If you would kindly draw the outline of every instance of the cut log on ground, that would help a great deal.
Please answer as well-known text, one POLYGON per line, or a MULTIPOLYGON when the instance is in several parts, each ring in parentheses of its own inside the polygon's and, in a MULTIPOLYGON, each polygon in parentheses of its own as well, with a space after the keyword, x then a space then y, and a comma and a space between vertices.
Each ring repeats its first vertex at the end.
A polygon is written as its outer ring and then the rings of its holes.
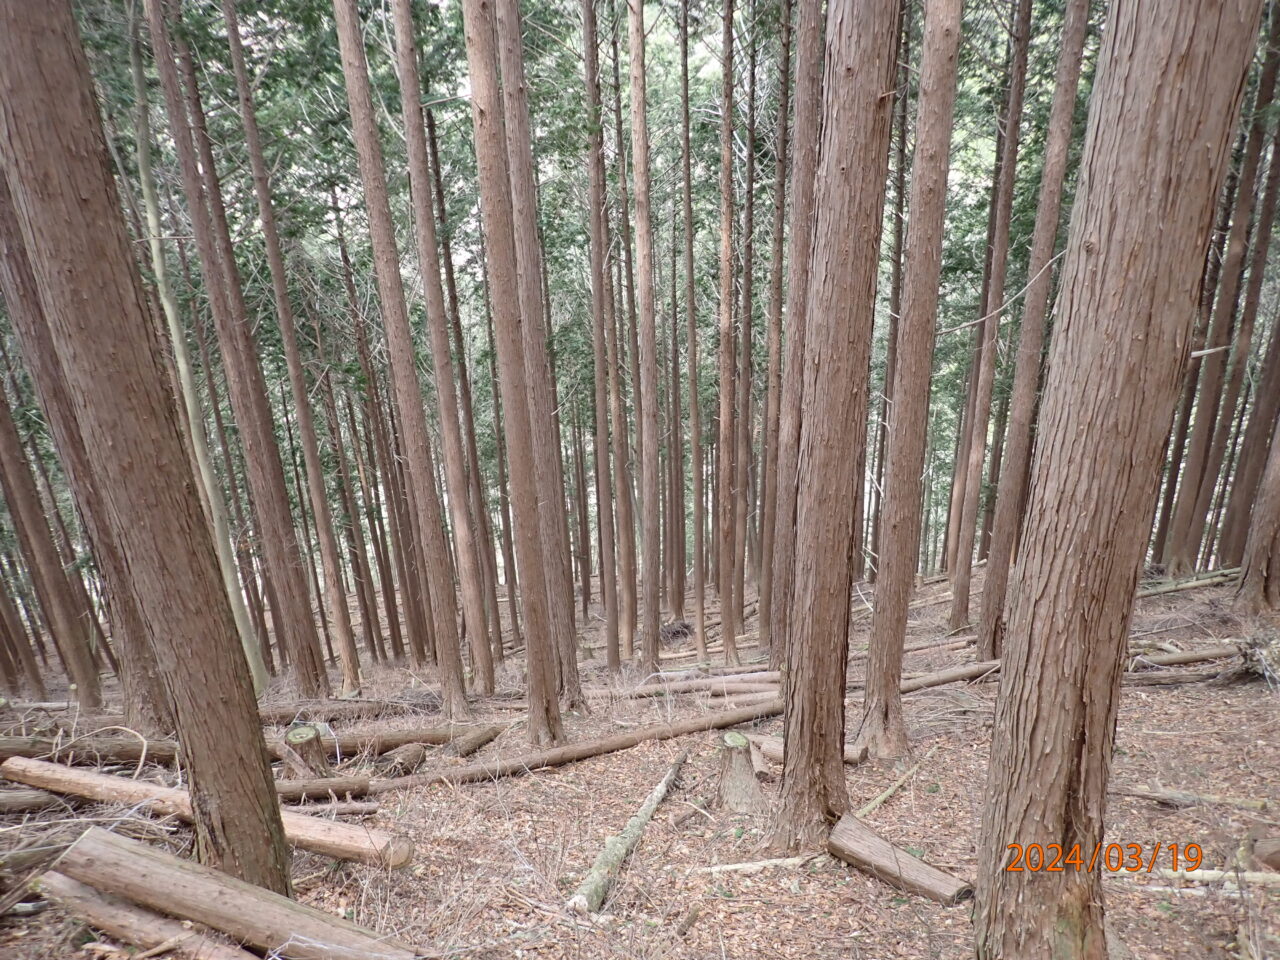
POLYGON ((725 678, 716 677, 693 679, 668 683, 647 684, 630 689, 590 688, 584 691, 589 698, 618 700, 650 698, 689 693, 708 693, 713 696, 746 693, 764 693, 777 691, 777 673, 773 673, 774 681, 746 681, 739 677, 725 678))
POLYGON ((470 732, 456 738, 446 745, 443 751, 446 755, 461 757, 470 756, 494 740, 509 728, 504 725, 491 725, 476 728, 470 732))
POLYGON ((1252 848, 1252 860, 1261 867, 1273 870, 1280 871, 1280 838, 1262 838, 1255 841, 1252 848))
POLYGON ((381 807, 378 802, 332 802, 315 804, 295 805, 282 808, 286 811, 315 816, 368 816, 378 813, 381 807))
POLYGON ((289 729, 284 737, 282 745, 282 758, 286 777, 292 779, 317 779, 330 777, 332 773, 329 762, 329 755, 322 743, 320 731, 314 726, 309 724, 302 724, 289 729))
POLYGON ((1197 663, 1242 655, 1246 648, 1240 643, 1228 643, 1198 649, 1168 653, 1144 654, 1132 657, 1128 666, 1128 670, 1139 670, 1145 667, 1173 666, 1197 663))
POLYGON ((894 845, 852 815, 846 813, 832 830, 827 847, 830 854, 887 883, 911 893, 921 895, 945 905, 951 905, 971 897, 973 892, 971 884, 926 863, 903 849, 894 845))
MULTIPOLYGON (((355 731, 339 734, 333 737, 322 737, 321 741, 329 757, 348 758, 362 754, 380 755, 398 747, 411 743, 434 745, 443 745, 476 729, 470 725, 448 725, 441 726, 378 732, 367 732, 355 731)), ((269 749, 276 749, 280 741, 268 740, 269 749)))
POLYGON ((279 780, 274 783, 280 801, 325 800, 361 796, 368 792, 370 781, 368 777, 352 776, 337 776, 314 780, 279 780))
POLYGON ((1231 581, 1239 572, 1239 567, 1211 572, 1187 579, 1154 584, 1146 587, 1139 588, 1136 592, 1135 599, 1142 599, 1150 597, 1204 587, 1220 585, 1231 581))
POLYGON ((954 682, 974 680, 998 673, 1000 666, 1000 660, 994 660, 967 664, 912 679, 904 680, 900 687, 902 694, 954 682))
POLYGON ((254 954, 191 928, 181 922, 107 894, 60 873, 48 872, 37 881, 38 891, 55 901, 76 918, 115 939, 132 945, 143 951, 157 951, 188 960, 258 960, 254 954))
POLYGON ((721 736, 719 773, 716 796, 716 806, 730 813, 755 815, 768 812, 769 804, 760 789, 752 762, 750 742, 744 735, 735 731, 730 731, 721 736))
POLYGON ((360 928, 345 920, 302 905, 287 898, 152 847, 93 827, 68 849, 58 864, 58 871, 82 883, 180 919, 191 920, 229 935, 232 939, 285 960, 412 960, 423 955, 407 945, 360 928))
POLYGON ((666 796, 671 786, 675 781, 689 753, 687 748, 677 758, 637 812, 631 818, 621 833, 608 839, 582 882, 567 903, 569 910, 579 913, 594 913, 599 911, 624 861, 636 845, 658 806, 666 796))
POLYGON ((459 784, 522 775, 532 771, 561 765, 630 748, 647 741, 668 739, 714 729, 721 729, 777 716, 782 713, 782 702, 772 697, 768 702, 748 707, 712 713, 678 722, 642 727, 628 733, 566 745, 513 758, 498 760, 429 773, 373 782, 368 790, 372 794, 442 783, 459 784))
POLYGON ((411 743, 389 751, 380 758, 379 769, 387 776, 395 777, 408 775, 414 772, 426 761, 428 754, 426 746, 420 743, 411 743))
POLYGON ((696 874, 710 874, 737 873, 752 875, 774 868, 795 868, 803 866, 824 855, 820 853, 783 858, 774 858, 757 861, 714 865, 695 868, 690 872, 696 874))
POLYGON ((145 761, 169 766, 175 761, 178 751, 176 742, 169 740, 145 740, 138 737, 94 736, 67 740, 38 737, 0 736, 0 760, 16 757, 57 759, 62 762, 95 765, 114 762, 137 763, 145 761))
MULTIPOLYGON (((186 791, 31 759, 14 757, 0 764, 0 773, 7 779, 59 793, 72 794, 101 802, 122 803, 139 806, 161 815, 173 815, 189 823, 193 815, 189 796, 186 791)), ((405 866, 411 860, 413 848, 411 841, 384 832, 293 813, 284 812, 282 818, 287 840, 293 845, 316 853, 341 859, 372 863, 393 868, 405 866)))
POLYGON ((67 803, 66 798, 39 789, 18 789, 16 790, 0 790, 0 815, 7 815, 21 813, 36 812, 54 807, 63 806, 67 803))
POLYGON ((324 701, 305 701, 258 707, 262 723, 270 725, 287 725, 295 722, 340 721, 377 718, 415 712, 410 704, 373 700, 328 700, 324 701))
POLYGON ((1207 794, 1197 794, 1187 791, 1158 789, 1141 786, 1115 786, 1110 789, 1110 794, 1149 800, 1169 807, 1182 808, 1200 805, 1216 805, 1261 812, 1268 809, 1267 800, 1238 798, 1207 794))
MULTIPOLYGON (((780 764, 784 762, 784 742, 782 738, 751 734, 747 734, 747 738, 759 747, 764 757, 772 762, 780 764)), ((867 757, 867 747, 856 748, 852 745, 846 744, 844 748, 844 763, 851 765, 857 765, 863 763, 867 757)))

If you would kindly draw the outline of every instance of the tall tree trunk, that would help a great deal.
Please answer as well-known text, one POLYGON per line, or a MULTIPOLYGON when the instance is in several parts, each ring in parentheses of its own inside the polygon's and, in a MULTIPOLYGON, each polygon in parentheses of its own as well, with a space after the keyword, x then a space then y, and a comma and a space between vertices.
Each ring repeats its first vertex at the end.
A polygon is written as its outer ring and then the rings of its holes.
POLYGON ((721 150, 720 163, 719 327, 719 407, 716 481, 718 501, 715 525, 718 548, 717 594, 719 598, 726 663, 737 664, 738 610, 734 601, 735 537, 736 516, 734 488, 735 470, 735 387, 733 245, 734 74, 733 69, 734 1, 726 0, 722 13, 722 85, 720 139, 721 150))
MULTIPOLYGON (((533 415, 524 354, 529 338, 520 327, 531 324, 539 336, 542 330, 536 314, 523 313, 517 283, 517 261, 512 186, 507 160, 507 139, 503 127, 503 106, 498 84, 497 32, 492 9, 481 0, 464 0, 463 9, 482 219, 495 324, 502 399, 506 417, 504 432, 511 458, 511 484, 515 510, 515 543, 523 588, 520 596, 525 630, 528 677, 529 737, 534 744, 553 742, 562 737, 561 717, 556 697, 554 662, 557 650, 549 608, 550 594, 542 538, 547 528, 540 527, 540 492, 535 470, 531 419, 533 415)), ((540 443, 551 424, 539 424, 540 443)), ((528 146, 527 115, 523 127, 526 150, 528 146)), ((523 83, 522 77, 509 76, 509 84, 523 83)), ((563 603, 563 595, 556 590, 556 599, 563 603)))
POLYGON ((284 350, 304 461, 308 496, 320 551, 320 559, 324 577, 324 601, 330 630, 335 634, 341 654, 343 694, 352 694, 360 689, 359 663, 341 571, 341 563, 319 450, 314 418, 299 350, 283 254, 276 222, 268 172, 262 149, 249 75, 246 66, 233 0, 221 0, 226 26, 241 116, 277 310, 277 318, 284 350))
MULTIPOLYGON (((463 603, 477 690, 484 696, 494 692, 494 674, 485 604, 485 592, 479 545, 468 507, 470 492, 466 475, 465 454, 459 421, 459 407, 451 356, 446 308, 440 270, 426 133, 420 105, 422 98, 418 77, 414 27, 409 0, 395 0, 392 6, 395 23, 396 48, 419 264, 425 290, 426 309, 441 434, 443 439, 447 497, 452 523, 454 547, 457 553, 463 603)), ((407 326, 403 332, 412 358, 411 335, 407 326)), ((422 410, 420 390, 415 408, 422 410)))
POLYGON ((900 687, 909 602, 917 569, 922 508, 921 485, 928 435, 928 413, 946 205, 946 190, 954 112, 963 0, 930 0, 925 13, 910 202, 911 219, 906 238, 902 304, 884 487, 884 526, 870 635, 863 712, 858 738, 874 757, 901 757, 909 748, 903 720, 900 687))
POLYGON ((490 379, 494 387, 493 395, 496 462, 499 484, 499 501, 503 556, 504 582, 514 642, 518 647, 522 641, 518 601, 519 591, 515 553, 510 491, 506 463, 505 419, 503 415, 500 382, 497 372, 496 349, 492 318, 486 293, 486 325, 488 338, 490 379))
POLYGON ((160 347, 120 215, 87 66, 69 4, 52 2, 37 9, 13 0, 0 4, 0 139, 23 242, 33 268, 50 340, 56 344, 94 479, 102 485, 106 523, 129 562, 135 596, 171 699, 195 812, 196 846, 201 859, 243 880, 280 893, 289 892, 289 858, 251 686, 170 389, 160 347))
POLYGON ((516 278, 521 309, 529 425, 534 434, 532 446, 540 506, 538 514, 542 527, 541 544, 544 554, 552 644, 558 658, 561 692, 570 706, 584 706, 577 664, 577 644, 573 621, 573 589, 564 501, 565 488, 545 327, 540 320, 545 311, 542 302, 542 256, 537 224, 537 206, 518 0, 496 0, 497 34, 502 82, 502 116, 504 120, 516 254, 516 278))
POLYGON ((806 308, 807 324, 804 362, 804 412, 798 469, 805 481, 799 492, 796 520, 796 564, 785 688, 785 738, 787 742, 782 802, 773 824, 773 842, 782 848, 824 836, 829 822, 849 806, 843 768, 843 746, 850 579, 849 555, 853 544, 852 511, 830 507, 846 502, 855 481, 855 461, 850 452, 865 444, 868 375, 892 107, 891 91, 895 72, 895 45, 883 42, 897 24, 896 0, 833 0, 827 8, 827 61, 832 67, 824 98, 822 153, 815 185, 816 222, 806 308), (867 240, 856 245, 846 242, 849 231, 867 240))
MULTIPOLYGON (((434 479, 435 474, 421 388, 417 376, 412 338, 386 181, 356 0, 333 0, 343 67, 374 252, 374 267, 387 342, 394 399, 406 461, 406 481, 415 509, 410 521, 417 529, 416 546, 425 568, 435 645, 446 712, 454 716, 467 714, 452 564, 434 479)), ((435 260, 434 230, 420 117, 406 117, 406 127, 413 126, 418 135, 411 162, 415 201, 415 224, 419 232, 431 231, 430 262, 423 260, 422 269, 428 289, 428 309, 434 342, 444 332, 443 297, 440 292, 438 264, 435 260)), ((467 614, 474 617, 472 635, 481 639, 472 649, 489 653, 475 568, 464 563, 464 595, 472 601, 467 614)), ((443 379, 437 366, 437 388, 442 394, 442 423, 452 417, 453 439, 457 440, 456 401, 451 405, 442 392, 453 387, 446 336, 442 353, 436 342, 432 352, 447 374, 443 379)), ((464 512, 464 526, 454 530, 455 538, 465 537, 465 486, 455 499, 464 512)), ((408 77, 402 63, 401 85, 417 77, 408 77)), ((411 48, 408 52, 410 71, 416 69, 411 48)), ((406 44, 398 26, 398 48, 406 44)))
POLYGON ((1015 543, 1025 509, 1027 469, 1031 458, 1036 402, 1052 278, 1053 251, 1058 233, 1084 43, 1088 28, 1089 0, 1072 0, 1068 3, 1060 44, 1032 245, 1028 263, 1029 281, 1025 295, 1002 468, 995 499, 996 511, 992 540, 988 553, 978 637, 979 659, 993 659, 1001 654, 1006 592, 1015 543))
POLYGON ((1032 871, 1009 871, 1009 844, 1061 844, 1065 855, 1101 844, 1121 680, 1133 603, 1159 480, 1159 455, 1170 425, 1194 320, 1202 260, 1258 28, 1261 0, 1114 5, 1102 46, 1061 288, 1028 505, 1030 518, 1013 584, 981 837, 975 926, 978 958, 1106 958, 1101 870, 1032 871), (1159 242, 1153 242, 1152 225, 1159 222, 1159 242))
POLYGON ((1242 611, 1252 615, 1280 607, 1280 444, 1277 440, 1275 428, 1280 427, 1280 421, 1274 421, 1269 454, 1258 487, 1242 558, 1242 570, 1236 601, 1242 611))
POLYGON ((689 380, 689 416, 690 458, 693 483, 694 566, 694 642, 700 660, 706 660, 705 602, 706 598, 705 520, 703 458, 700 390, 699 386, 697 312, 693 246, 695 228, 693 223, 689 101, 689 0, 681 0, 680 27, 681 62, 681 131, 682 201, 684 228, 684 284, 687 333, 687 364, 689 380))
POLYGON ((777 500, 773 553, 764 557, 764 563, 772 566, 773 588, 770 634, 770 666, 776 668, 790 657, 789 627, 795 571, 795 533, 800 429, 804 414, 804 361, 806 334, 806 295, 812 252, 815 173, 818 165, 823 81, 823 17, 821 0, 797 0, 795 103, 792 176, 793 192, 789 226, 790 242, 786 301, 787 335, 783 362, 776 484, 777 500))
POLYGON ((1274 425, 1280 412, 1280 324, 1273 331, 1262 365, 1253 408, 1241 442, 1241 454, 1227 504, 1220 550, 1220 561, 1225 566, 1237 566, 1242 559, 1250 518, 1266 463, 1274 425))
POLYGON ((983 469, 987 447, 987 434, 997 355, 997 339, 1002 311, 1009 256, 1009 241, 1032 17, 1032 0, 1014 0, 1012 32, 1012 55, 1002 154, 996 200, 996 216, 989 281, 982 316, 983 354, 976 372, 977 381, 963 503, 957 535, 956 562, 952 572, 952 605, 949 620, 950 630, 958 630, 968 623, 974 547, 982 488, 983 469))
MULTIPOLYGON (((1195 565, 1203 533, 1207 502, 1201 505, 1199 492, 1209 471, 1210 458, 1233 330, 1239 305, 1239 292, 1244 279, 1257 183, 1268 126, 1269 112, 1280 73, 1280 11, 1272 10, 1267 42, 1267 53, 1258 82, 1248 133, 1214 309, 1204 347, 1215 352, 1203 357, 1199 390, 1184 465, 1171 520, 1165 558, 1170 576, 1186 575, 1195 565)), ((1216 481, 1216 473, 1207 481, 1211 487, 1216 481)))
POLYGON ((166 102, 184 188, 224 362, 228 391, 245 448, 246 475, 261 527, 262 551, 283 608, 278 610, 277 635, 287 648, 303 697, 326 697, 330 691, 308 598, 301 547, 289 510, 284 473, 276 443, 265 385, 247 321, 247 312, 218 184, 189 54, 178 47, 187 87, 185 100, 164 11, 158 0, 146 0, 154 55, 166 102))

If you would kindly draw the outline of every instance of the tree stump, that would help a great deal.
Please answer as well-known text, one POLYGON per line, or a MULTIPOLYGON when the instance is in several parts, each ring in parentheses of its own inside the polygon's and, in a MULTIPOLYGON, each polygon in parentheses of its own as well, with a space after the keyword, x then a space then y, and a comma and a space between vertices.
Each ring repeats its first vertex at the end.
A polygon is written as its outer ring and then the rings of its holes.
POLYGON ((427 750, 424 744, 418 743, 410 743, 396 748, 384 754, 381 760, 382 769, 386 776, 394 777, 407 775, 412 773, 427 759, 427 750))
POLYGON ((756 776, 749 741, 741 733, 730 731, 722 736, 720 774, 717 789, 717 806, 728 812, 742 814, 760 814, 768 812, 769 804, 760 789, 756 776))
POLYGON ((285 777, 293 779, 314 779, 332 776, 327 751, 322 741, 319 730, 314 725, 304 724, 292 728, 285 734, 282 753, 284 763, 285 777))

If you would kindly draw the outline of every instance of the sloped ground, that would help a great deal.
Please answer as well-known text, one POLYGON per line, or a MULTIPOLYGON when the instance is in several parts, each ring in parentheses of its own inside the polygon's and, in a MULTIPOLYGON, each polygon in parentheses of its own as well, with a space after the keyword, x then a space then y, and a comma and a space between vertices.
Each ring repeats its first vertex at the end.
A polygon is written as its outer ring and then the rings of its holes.
MULTIPOLYGON (((396 874, 299 854, 294 867, 300 900, 413 943, 467 957, 662 958, 754 957, 961 958, 973 955, 968 904, 947 908, 897 891, 820 853, 804 864, 712 873, 704 868, 774 857, 764 846, 768 817, 728 816, 704 808, 714 791, 718 760, 713 732, 640 747, 521 777, 458 787, 432 787, 381 796, 383 809, 368 823, 411 835, 419 851, 414 866, 396 874), (598 918, 571 916, 562 906, 608 836, 618 831, 685 747, 692 751, 676 787, 664 801, 598 918)), ((1201 844, 1206 869, 1228 867, 1245 835, 1280 836, 1280 718, 1276 691, 1257 680, 1124 688, 1112 782, 1269 801, 1269 810, 1256 813, 1218 804, 1171 809, 1141 799, 1113 796, 1108 809, 1108 842, 1201 844)), ((887 837, 945 869, 973 879, 996 682, 934 688, 906 696, 915 760, 934 751, 901 790, 867 819, 887 837)), ((1238 958, 1242 930, 1257 957, 1280 956, 1280 887, 1235 889, 1233 885, 1188 888, 1143 874, 1108 875, 1103 887, 1118 956, 1141 958, 1238 958)), ((1156 596, 1139 602, 1134 641, 1188 648, 1258 630, 1231 617, 1229 586, 1156 596)), ((724 708, 725 700, 700 695, 593 703, 591 714, 566 716, 567 735, 577 740, 724 708)), ((0 955, 24 958, 115 954, 108 942, 89 942, 79 925, 51 910, 35 918, 0 921, 0 955)), ((910 763, 874 762, 846 769, 851 800, 858 807, 898 778, 910 763)), ((65 815, 0 822, 0 850, 37 830, 76 830, 65 815)), ((411 697, 423 688, 404 670, 385 669, 371 677, 367 696, 411 697)), ((519 755, 527 750, 519 724, 467 762, 435 757, 432 767, 519 755)), ((917 605, 910 640, 943 636, 946 604, 917 605)), ((908 653, 906 672, 928 672, 966 661, 971 650, 908 653)), ((508 701, 478 703, 478 717, 508 722, 521 716, 508 701)), ((501 668, 499 688, 511 693, 521 686, 515 662, 501 668)), ((606 684, 602 658, 584 665, 584 683, 606 684)), ((130 812, 82 807, 79 815, 135 821, 130 812)), ((853 648, 864 648, 868 617, 855 615, 853 648)), ((760 732, 781 736, 781 719, 759 723, 760 732)), ((925 588, 923 598, 945 595, 945 583, 925 588)), ((181 847, 186 832, 175 828, 166 842, 181 847)), ((857 721, 859 694, 849 704, 850 726, 857 721)), ((413 717, 380 722, 387 727, 411 725, 413 717)), ((776 803, 777 777, 762 788, 776 803)), ((586 638, 594 642, 599 620, 594 616, 586 638)))

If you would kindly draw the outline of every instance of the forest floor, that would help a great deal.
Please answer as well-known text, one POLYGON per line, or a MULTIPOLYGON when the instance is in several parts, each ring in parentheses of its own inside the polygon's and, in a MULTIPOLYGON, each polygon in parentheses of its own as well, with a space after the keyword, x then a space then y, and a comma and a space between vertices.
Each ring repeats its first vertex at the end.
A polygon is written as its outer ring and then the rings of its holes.
MULTIPOLYGON (((712 873, 705 868, 777 857, 765 847, 768 816, 730 816, 709 808, 719 766, 715 732, 659 741, 529 775, 461 786, 435 786, 385 794, 372 825, 411 836, 418 851, 412 866, 397 873, 298 853, 293 869, 300 901, 449 956, 568 958, 971 958, 971 903, 948 907, 902 893, 816 850, 804 864, 712 873), (683 772, 624 868, 600 916, 579 918, 563 907, 607 837, 619 831, 682 750, 692 750, 683 772)), ((1197 843, 1203 848, 1205 869, 1230 867, 1244 837, 1280 837, 1280 714, 1276 690, 1255 679, 1123 687, 1112 783, 1267 801, 1263 812, 1216 804, 1169 808, 1144 799, 1113 795, 1107 807, 1108 842, 1144 846, 1197 843)), ((904 698, 914 757, 908 762, 875 761, 845 767, 851 803, 861 807, 927 754, 921 768, 866 821, 888 838, 944 869, 972 880, 978 871, 976 846, 984 802, 988 746, 998 683, 989 681, 925 689, 904 698)), ((1280 957, 1280 886, 1195 885, 1123 872, 1105 874, 1104 889, 1113 957, 1156 958, 1280 957)), ((1257 632, 1268 625, 1242 624, 1232 614, 1230 585, 1143 598, 1132 625, 1133 642, 1185 649, 1257 632)), ((664 698, 593 700, 591 712, 565 715, 566 737, 574 741, 726 708, 725 698, 689 694, 664 698)), ((19 959, 124 955, 54 909, 30 919, 0 919, 0 956, 19 959)), ((513 702, 496 698, 476 703, 477 718, 518 724, 466 762, 436 756, 425 770, 528 752, 513 702)), ((421 696, 424 680, 401 669, 373 668, 364 695, 391 698, 421 696)), ((943 637, 947 604, 925 602, 914 607, 909 642, 943 637)), ((906 673, 930 672, 972 660, 972 648, 908 653, 906 673)), ((23 833, 59 819, 46 815, 0 819, 0 854, 23 833)), ((870 612, 856 597, 851 649, 865 649, 870 612)), ((602 653, 583 664, 583 684, 603 687, 608 681, 602 653)), ((499 667, 499 693, 523 687, 518 662, 499 667)), ((78 814, 118 822, 138 814, 99 807, 78 814)), ((389 729, 423 722, 418 716, 359 724, 389 729)), ((947 595, 947 584, 937 582, 918 594, 925 601, 947 595)), ((857 723, 861 692, 850 691, 849 730, 857 723)), ((759 732, 781 737, 779 718, 755 724, 759 732)), ((598 644, 599 612, 594 611, 584 640, 598 644)), ((777 804, 780 767, 762 789, 777 804)), ((180 849, 187 831, 174 829, 166 842, 180 849)), ((741 651, 744 661, 758 655, 750 639, 741 651)), ((862 677, 863 662, 851 663, 850 679, 862 677)), ((688 639, 664 652, 687 651, 688 639)))

